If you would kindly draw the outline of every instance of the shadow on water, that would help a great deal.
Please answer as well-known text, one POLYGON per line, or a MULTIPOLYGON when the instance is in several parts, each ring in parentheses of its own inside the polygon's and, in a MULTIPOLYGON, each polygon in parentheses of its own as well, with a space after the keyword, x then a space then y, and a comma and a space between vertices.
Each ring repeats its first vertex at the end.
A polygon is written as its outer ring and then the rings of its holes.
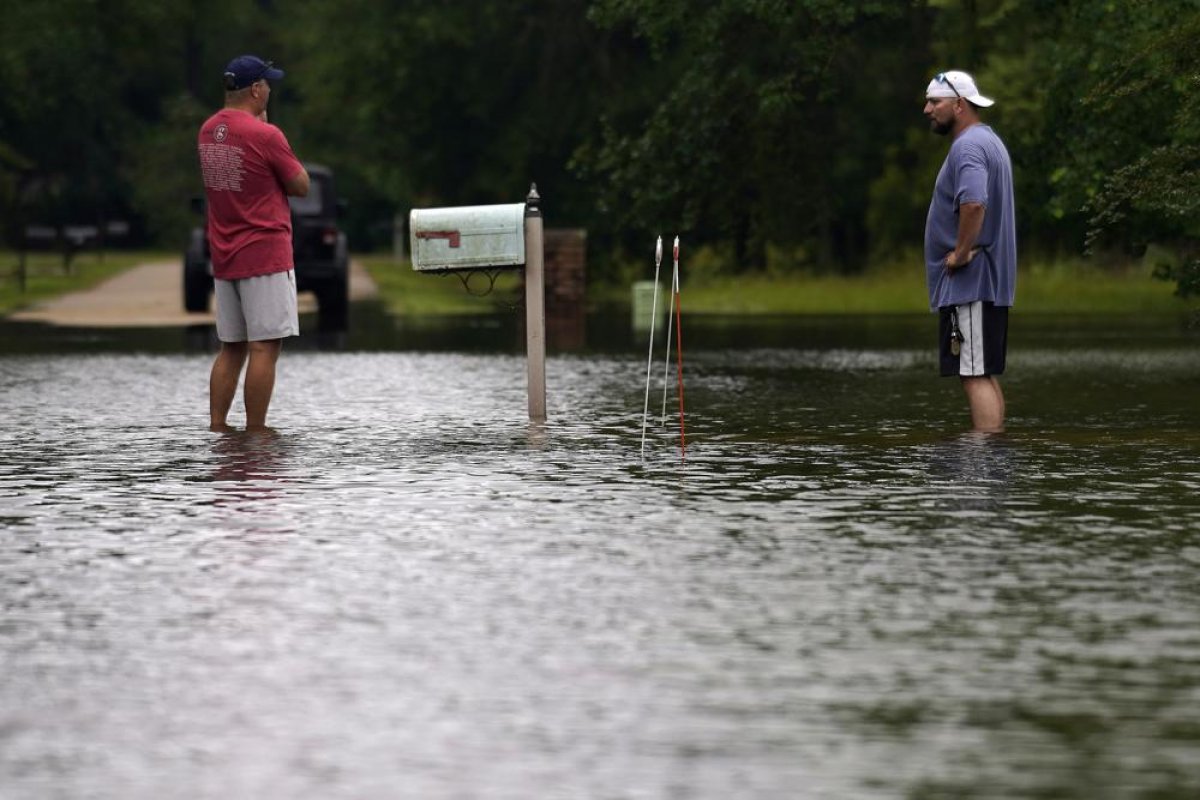
POLYGON ((234 430, 214 434, 212 452, 215 457, 215 465, 211 474, 211 481, 238 484, 253 488, 257 491, 266 491, 270 489, 270 482, 280 480, 285 467, 288 445, 286 435, 269 428, 256 431, 234 430))

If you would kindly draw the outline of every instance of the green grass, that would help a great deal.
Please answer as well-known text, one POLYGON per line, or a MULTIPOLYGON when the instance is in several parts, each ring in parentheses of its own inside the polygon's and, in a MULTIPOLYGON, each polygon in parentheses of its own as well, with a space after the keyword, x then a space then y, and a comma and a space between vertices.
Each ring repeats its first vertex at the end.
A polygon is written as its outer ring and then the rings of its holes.
MULTIPOLYGON (((890 274, 855 276, 827 276, 774 278, 758 275, 734 279, 724 278, 682 286, 681 298, 693 313, 735 314, 876 313, 925 312, 928 308, 923 274, 909 275, 890 274)), ((1190 308, 1188 303, 1173 296, 1173 286, 1141 274, 1113 274, 1094 271, 1058 269, 1031 269, 1018 275, 1016 306, 1024 312, 1101 313, 1180 311, 1190 308)))
MULTIPOLYGON (((920 261, 884 267, 853 276, 791 274, 689 275, 686 259, 681 265, 683 305, 688 313, 728 315, 918 313, 927 312, 924 279, 920 261)), ((1123 269, 1100 268, 1083 262, 1047 262, 1021 268, 1018 279, 1016 307, 1023 313, 1109 314, 1118 313, 1177 313, 1197 310, 1197 302, 1174 297, 1172 284, 1154 279, 1143 266, 1132 264, 1123 269)), ((519 304, 520 274, 515 271, 501 272, 491 293, 480 297, 465 291, 458 277, 414 272, 407 261, 396 261, 382 254, 357 257, 370 273, 390 314, 405 316, 484 315, 519 304)), ((0 250, 0 315, 64 293, 86 289, 136 264, 171 258, 173 254, 143 251, 108 251, 102 264, 96 253, 82 253, 75 258, 70 274, 64 274, 60 255, 53 253, 29 254, 26 291, 21 292, 14 276, 17 254, 0 250)), ((627 306, 632 298, 629 284, 591 284, 588 295, 592 305, 627 306)), ((476 272, 469 281, 472 293, 487 290, 486 276, 476 272)), ((665 268, 660 279, 665 288, 670 268, 665 268)))
POLYGON ((97 252, 81 252, 73 259, 69 273, 63 270, 61 253, 31 253, 27 255, 25 290, 21 290, 17 274, 19 259, 14 251, 0 250, 0 316, 58 295, 90 288, 110 277, 142 263, 170 258, 171 254, 160 252, 134 251, 107 251, 102 262, 97 252))
MULTIPOLYGON (((686 262, 682 263, 682 300, 688 313, 721 315, 928 313, 923 267, 918 256, 901 265, 889 265, 854 276, 795 274, 782 275, 754 274, 739 276, 688 275, 686 262)), ((1016 305, 1024 313, 1114 314, 1127 313, 1177 313, 1195 309, 1197 304, 1173 296, 1174 285, 1154 278, 1145 266, 1133 263, 1121 269, 1101 268, 1085 262, 1039 262, 1019 270, 1016 305)), ((514 270, 500 274, 494 293, 480 298, 466 293, 457 277, 413 272, 408 261, 397 262, 386 256, 365 256, 360 259, 373 277, 390 312, 400 316, 485 314, 516 304, 521 277, 514 270)), ((595 284, 589 285, 590 305, 628 306, 632 298, 629 284, 595 284)), ((472 291, 486 287, 483 274, 471 277, 472 291)), ((668 267, 660 275, 663 287, 667 287, 668 267)))
POLYGON ((520 275, 515 271, 506 271, 499 274, 492 292, 482 296, 478 294, 488 289, 488 277, 480 272, 470 275, 469 292, 455 275, 419 273, 413 270, 409 261, 396 261, 387 256, 365 255, 356 258, 367 270, 378 287, 380 296, 390 313, 399 316, 428 316, 489 314, 501 308, 509 308, 519 301, 518 294, 520 275))
POLYGON ((1157 279, 1139 266, 1131 266, 1123 271, 1092 268, 1077 265, 1036 266, 1018 276, 1017 303, 1021 309, 1036 312, 1103 313, 1174 312, 1194 309, 1197 303, 1174 296, 1174 283, 1157 279))
POLYGON ((722 277, 690 282, 684 279, 681 289, 681 302, 689 312, 704 314, 800 314, 917 312, 926 310, 923 285, 914 281, 912 276, 890 275, 876 275, 855 277, 831 276, 770 276, 759 274, 734 278, 722 277))
MULTIPOLYGON (((887 267, 852 276, 791 274, 787 275, 750 274, 741 276, 687 276, 685 263, 681 265, 681 302, 690 313, 731 315, 916 313, 928 311, 923 267, 919 260, 903 267, 887 267)), ((1015 306, 1023 313, 1112 314, 1116 313, 1187 312, 1198 304, 1173 296, 1174 285, 1154 278, 1138 264, 1117 271, 1080 263, 1045 263, 1019 269, 1015 306)), ((622 304, 629 303, 629 287, 605 287, 592 297, 622 304)))

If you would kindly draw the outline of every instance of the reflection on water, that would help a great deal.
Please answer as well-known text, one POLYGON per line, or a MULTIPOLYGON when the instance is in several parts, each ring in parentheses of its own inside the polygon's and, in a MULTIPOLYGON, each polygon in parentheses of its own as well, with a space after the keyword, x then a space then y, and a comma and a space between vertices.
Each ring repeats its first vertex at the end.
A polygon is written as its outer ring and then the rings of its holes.
POLYGON ((680 462, 675 427, 652 426, 644 460, 639 454, 645 368, 643 344, 588 334, 586 353, 552 355, 547 367, 550 422, 528 424, 519 332, 484 328, 469 344, 392 349, 350 338, 332 350, 297 342, 282 359, 269 433, 206 431, 208 350, 122 350, 111 343, 56 344, 54 354, 0 356, 0 670, 0 777, 6 798, 76 797, 247 797, 758 797, 1194 797, 1200 790, 1200 490, 1200 350, 1188 338, 1131 328, 1112 345, 1031 338, 1011 355, 1008 434, 971 436, 958 386, 936 378, 923 324, 863 322, 824 332, 810 320, 782 331, 738 331, 733 349, 722 325, 688 331, 688 461, 680 462))
POLYGON ((211 481, 218 490, 214 503, 255 513, 259 508, 258 501, 281 496, 280 489, 273 484, 284 477, 288 445, 286 437, 278 431, 269 428, 255 431, 236 430, 215 435, 212 444, 215 463, 211 473, 211 481))

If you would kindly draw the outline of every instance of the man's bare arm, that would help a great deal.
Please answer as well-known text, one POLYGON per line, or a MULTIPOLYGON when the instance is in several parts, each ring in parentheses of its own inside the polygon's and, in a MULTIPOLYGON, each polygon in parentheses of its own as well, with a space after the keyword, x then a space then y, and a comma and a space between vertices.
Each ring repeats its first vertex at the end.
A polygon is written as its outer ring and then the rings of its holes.
POLYGON ((302 168, 297 174, 285 182, 284 186, 286 194, 290 196, 303 197, 307 196, 310 186, 310 179, 306 170, 302 168))

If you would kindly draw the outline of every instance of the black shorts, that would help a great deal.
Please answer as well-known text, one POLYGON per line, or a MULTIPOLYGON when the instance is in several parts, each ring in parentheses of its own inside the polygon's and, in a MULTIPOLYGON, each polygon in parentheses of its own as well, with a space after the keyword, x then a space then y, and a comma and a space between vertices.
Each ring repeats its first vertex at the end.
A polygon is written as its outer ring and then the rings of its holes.
POLYGON ((939 359, 941 376, 975 377, 1002 374, 1005 369, 1006 361, 1008 318, 1009 307, 996 305, 986 301, 978 301, 968 304, 939 308, 939 359), (951 350, 952 319, 957 316, 957 329, 961 335, 959 355, 953 354, 951 350))

